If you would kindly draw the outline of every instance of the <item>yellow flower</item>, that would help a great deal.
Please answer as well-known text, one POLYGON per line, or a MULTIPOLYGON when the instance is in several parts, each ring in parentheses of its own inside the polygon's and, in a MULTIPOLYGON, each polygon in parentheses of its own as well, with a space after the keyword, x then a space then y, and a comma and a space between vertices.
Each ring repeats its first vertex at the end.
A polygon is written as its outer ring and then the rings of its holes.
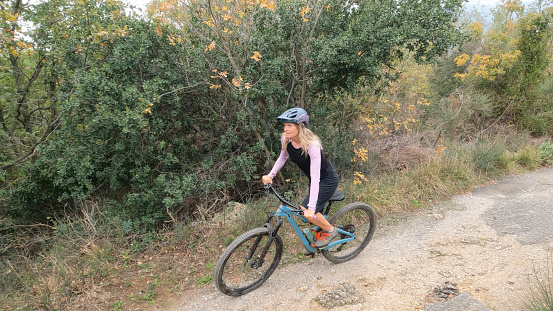
POLYGON ((266 8, 270 10, 274 10, 276 6, 276 1, 272 0, 268 1, 262 1, 260 5, 262 8, 266 8))
POLYGON ((357 185, 362 183, 362 181, 368 181, 366 177, 362 174, 359 172, 355 172, 354 175, 354 184, 356 184, 357 185))
POLYGON ((239 78, 233 78, 232 80, 232 84, 236 87, 240 87, 242 83, 243 80, 241 76, 237 77, 239 78))
POLYGON ((253 59, 258 62, 262 57, 260 53, 258 51, 254 51, 253 54, 254 55, 249 58, 253 59))
POLYGON ((455 63, 456 61, 457 66, 463 66, 470 58, 471 57, 467 54, 463 54, 454 59, 455 63))
POLYGON ((305 16, 311 9, 308 7, 302 7, 302 9, 299 14, 301 15, 303 22, 307 22, 308 20, 305 16))
POLYGON ((213 47, 214 48, 216 44, 214 41, 206 47, 205 51, 212 51, 213 47))
POLYGON ((468 25, 468 28, 472 30, 478 36, 482 34, 483 32, 483 25, 481 23, 477 22, 472 22, 472 23, 468 25))

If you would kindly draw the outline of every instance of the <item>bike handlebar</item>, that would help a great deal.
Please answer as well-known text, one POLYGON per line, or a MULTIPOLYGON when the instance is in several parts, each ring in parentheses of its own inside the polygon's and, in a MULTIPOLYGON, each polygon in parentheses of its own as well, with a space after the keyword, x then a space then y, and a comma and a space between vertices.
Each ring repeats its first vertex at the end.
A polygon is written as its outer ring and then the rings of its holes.
POLYGON ((295 212, 297 212, 301 215, 303 215, 303 210, 299 208, 291 203, 281 195, 275 190, 271 183, 267 183, 265 186, 265 190, 266 190, 273 193, 281 202, 282 204, 286 205, 295 209, 295 212))

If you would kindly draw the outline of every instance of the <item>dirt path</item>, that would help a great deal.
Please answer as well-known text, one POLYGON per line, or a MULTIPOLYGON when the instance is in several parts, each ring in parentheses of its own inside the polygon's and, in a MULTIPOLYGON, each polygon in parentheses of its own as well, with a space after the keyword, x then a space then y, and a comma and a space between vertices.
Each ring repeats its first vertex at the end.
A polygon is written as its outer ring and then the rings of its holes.
POLYGON ((279 267, 267 282, 257 290, 242 297, 234 298, 220 294, 215 287, 201 289, 184 294, 184 299, 170 310, 327 310, 314 300, 318 295, 330 293, 341 288, 353 289, 359 298, 352 304, 332 309, 335 310, 422 310, 433 299, 432 290, 448 281, 456 283, 460 291, 468 293, 492 309, 506 311, 523 310, 523 298, 529 287, 531 277, 536 269, 545 271, 547 262, 548 250, 553 250, 553 168, 547 168, 537 172, 509 177, 491 185, 479 188, 467 195, 462 195, 429 210, 378 228, 375 238, 364 252, 354 260, 338 265, 332 264, 320 256, 306 262, 279 267))

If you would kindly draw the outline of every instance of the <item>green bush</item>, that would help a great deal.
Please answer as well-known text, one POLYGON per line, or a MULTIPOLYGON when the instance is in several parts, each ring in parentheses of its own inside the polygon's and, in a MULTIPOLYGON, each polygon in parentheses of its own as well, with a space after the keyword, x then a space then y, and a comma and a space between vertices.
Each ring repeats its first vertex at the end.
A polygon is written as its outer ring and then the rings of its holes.
POLYGON ((501 168, 500 166, 502 157, 506 151, 505 146, 500 143, 484 140, 480 140, 482 141, 477 142, 472 152, 472 156, 474 164, 477 170, 482 171, 489 172, 493 172, 501 168))
POLYGON ((539 153, 538 149, 534 147, 531 146, 526 148, 519 152, 517 162, 521 165, 530 170, 534 170, 538 168, 543 162, 543 160, 539 153))
POLYGON ((384 2, 363 2, 353 11, 348 1, 333 2, 326 7, 317 2, 304 19, 297 13, 306 3, 294 0, 281 2, 273 11, 257 4, 250 7, 239 24, 214 17, 215 26, 201 13, 211 9, 206 2, 189 2, 169 17, 183 22, 172 22, 162 18, 149 21, 126 15, 117 7, 89 12, 96 5, 88 0, 72 7, 53 1, 29 8, 29 12, 40 25, 40 33, 52 40, 45 49, 56 50, 56 60, 45 59, 45 64, 57 63, 48 69, 56 73, 40 90, 48 89, 56 103, 51 114, 60 117, 60 123, 44 142, 36 146, 36 156, 15 168, 22 175, 11 180, 2 209, 10 217, 22 222, 39 222, 74 209, 84 200, 106 198, 112 202, 107 212, 125 222, 125 230, 138 234, 158 229, 166 220, 216 212, 226 200, 243 201, 258 194, 260 176, 268 171, 273 161, 279 154, 281 125, 274 118, 291 106, 305 107, 311 113, 313 128, 324 140, 325 151, 344 175, 351 166, 351 142, 357 133, 351 126, 356 120, 357 103, 340 100, 340 93, 354 90, 359 81, 391 80, 385 69, 393 69, 408 51, 418 63, 429 62, 448 50, 460 37, 455 26, 462 0, 451 0, 413 5, 416 1, 384 2), (62 14, 67 27, 57 28, 58 22, 44 23, 57 10, 64 10, 62 14))
POLYGON ((553 145, 550 141, 542 143, 538 148, 538 151, 539 155, 544 163, 548 163, 549 164, 553 163, 553 145))

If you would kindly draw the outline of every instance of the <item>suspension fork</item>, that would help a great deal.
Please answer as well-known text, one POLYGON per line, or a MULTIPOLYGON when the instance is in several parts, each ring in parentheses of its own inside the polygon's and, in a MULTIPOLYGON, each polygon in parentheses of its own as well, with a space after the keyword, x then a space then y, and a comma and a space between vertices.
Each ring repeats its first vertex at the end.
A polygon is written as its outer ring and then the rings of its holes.
MULTIPOLYGON (((256 269, 262 266, 264 262, 264 258, 265 258, 268 252, 270 247, 274 240, 283 222, 281 217, 277 217, 278 221, 276 228, 275 228, 270 224, 270 220, 275 216, 272 212, 268 217, 263 227, 267 227, 269 230, 269 235, 268 240, 263 250, 260 255, 255 261, 250 264, 252 268, 256 269)), ((249 261, 257 249, 258 245, 261 240, 262 236, 257 237, 255 242, 252 246, 250 253, 246 259, 249 261)))

